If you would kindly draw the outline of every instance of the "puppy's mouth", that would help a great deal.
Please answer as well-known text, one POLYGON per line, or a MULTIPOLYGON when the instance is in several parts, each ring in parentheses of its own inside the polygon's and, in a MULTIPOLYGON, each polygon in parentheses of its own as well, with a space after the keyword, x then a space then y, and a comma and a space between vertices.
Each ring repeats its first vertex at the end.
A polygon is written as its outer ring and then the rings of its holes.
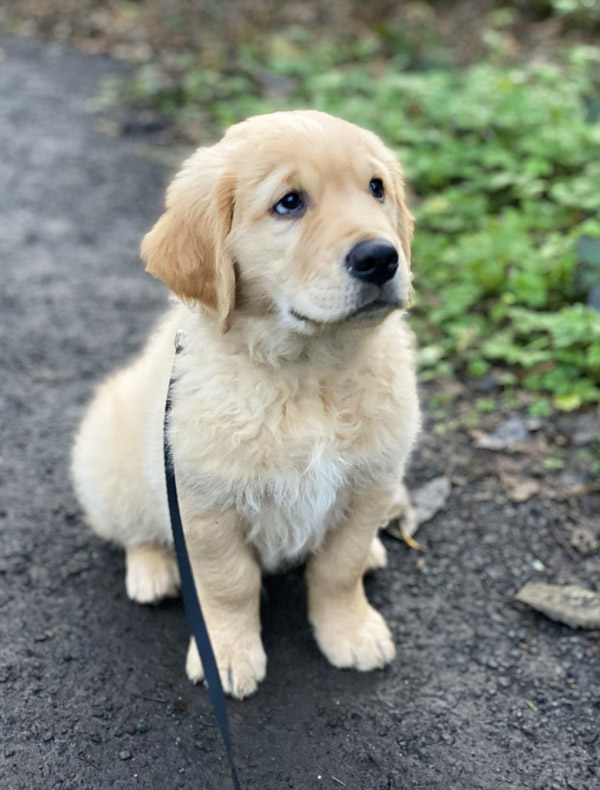
POLYGON ((315 319, 300 313, 291 307, 288 312, 298 320, 316 324, 328 325, 329 324, 338 324, 346 321, 355 322, 377 318, 394 310, 402 308, 403 304, 400 301, 394 302, 385 301, 380 299, 376 299, 340 317, 331 320, 323 319, 315 319))

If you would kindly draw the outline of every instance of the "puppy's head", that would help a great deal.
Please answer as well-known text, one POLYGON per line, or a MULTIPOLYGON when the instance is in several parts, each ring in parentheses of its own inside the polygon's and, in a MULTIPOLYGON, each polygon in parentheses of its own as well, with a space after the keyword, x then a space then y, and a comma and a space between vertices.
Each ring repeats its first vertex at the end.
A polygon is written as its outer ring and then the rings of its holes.
POLYGON ((200 149, 188 160, 167 191, 167 210, 141 244, 148 271, 163 280, 179 297, 199 302, 213 312, 223 332, 229 327, 235 310, 257 315, 276 312, 282 325, 306 335, 343 322, 377 323, 394 310, 410 301, 410 245, 414 222, 406 206, 401 167, 375 135, 325 113, 301 111, 258 116, 232 127, 216 146, 200 149))

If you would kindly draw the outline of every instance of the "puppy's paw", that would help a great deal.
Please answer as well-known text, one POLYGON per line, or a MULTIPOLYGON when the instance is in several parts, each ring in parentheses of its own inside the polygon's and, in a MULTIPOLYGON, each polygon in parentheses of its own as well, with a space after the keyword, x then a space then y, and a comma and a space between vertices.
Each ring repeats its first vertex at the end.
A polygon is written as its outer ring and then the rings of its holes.
POLYGON ((387 566, 387 551, 379 537, 377 536, 373 539, 366 562, 365 572, 372 572, 383 568, 387 566))
POLYGON ((363 671, 368 671, 386 666, 394 659, 396 651, 388 626, 383 616, 368 604, 362 616, 357 619, 346 614, 342 616, 329 616, 320 623, 313 617, 316 640, 321 650, 330 663, 339 668, 353 668, 363 671))
POLYGON ((154 604, 166 597, 177 597, 180 585, 179 572, 175 556, 166 548, 155 544, 146 544, 141 546, 126 548, 126 589, 128 597, 132 600, 142 604, 154 604))
MULTIPOLYGON (((239 699, 244 699, 256 691, 259 683, 265 678, 267 660, 259 634, 255 636, 246 636, 239 640, 233 640, 226 644, 217 639, 211 638, 221 681, 225 693, 239 699)), ((204 671, 195 641, 192 637, 188 650, 186 664, 186 672, 189 679, 196 684, 204 679, 204 671)))

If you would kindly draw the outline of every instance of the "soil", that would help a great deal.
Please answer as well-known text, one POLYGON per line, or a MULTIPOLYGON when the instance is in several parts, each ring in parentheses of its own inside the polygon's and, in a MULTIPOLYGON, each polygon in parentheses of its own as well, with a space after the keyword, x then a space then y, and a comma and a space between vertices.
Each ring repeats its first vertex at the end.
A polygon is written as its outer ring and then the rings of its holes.
MULTIPOLYGON (((142 608, 126 600, 122 554, 86 531, 67 477, 71 438, 96 382, 137 350, 167 300, 162 286, 145 275, 138 261, 139 240, 159 214, 170 173, 138 152, 145 140, 142 130, 122 136, 103 135, 89 106, 102 78, 126 67, 110 60, 2 35, 0 73, 0 202, 2 397, 0 548, 0 785, 7 790, 137 788, 229 788, 228 770, 205 690, 191 685, 185 677, 186 626, 180 602, 142 608)), ((412 462, 408 480, 413 487, 444 473, 454 485, 445 508, 417 532, 420 552, 386 536, 390 567, 367 581, 368 595, 387 617, 398 643, 398 658, 388 670, 366 674, 335 670, 319 654, 306 621, 301 570, 264 579, 263 634, 269 661, 268 676, 253 699, 228 703, 233 742, 243 788, 332 788, 416 790, 597 790, 600 786, 600 643, 597 633, 572 630, 512 603, 513 594, 528 581, 574 582, 593 589, 598 579, 597 494, 572 487, 563 494, 536 472, 541 488, 524 502, 512 501, 496 470, 499 452, 478 448, 466 429, 441 432, 430 418, 412 462), (575 540, 581 529, 589 540, 575 540)), ((524 452, 510 457, 531 466, 536 458, 524 452)), ((537 430, 556 437, 557 426, 548 424, 537 430)))

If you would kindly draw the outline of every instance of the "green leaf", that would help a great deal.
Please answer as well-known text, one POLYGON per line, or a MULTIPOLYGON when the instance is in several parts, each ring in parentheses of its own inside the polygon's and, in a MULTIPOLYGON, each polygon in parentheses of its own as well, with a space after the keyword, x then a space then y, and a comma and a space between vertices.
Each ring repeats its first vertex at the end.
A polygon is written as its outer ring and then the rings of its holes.
POLYGON ((577 241, 577 251, 579 262, 576 272, 575 281, 576 288, 579 293, 588 294, 600 281, 600 238, 585 235, 581 235, 577 241))
POLYGON ((549 417, 552 415, 553 411, 550 401, 546 398, 540 398, 533 403, 528 406, 528 412, 531 416, 538 417, 549 417))
POLYGON ((553 400, 554 405, 560 410, 569 412, 577 409, 582 405, 582 400, 580 396, 575 394, 567 394, 556 396, 553 400))

